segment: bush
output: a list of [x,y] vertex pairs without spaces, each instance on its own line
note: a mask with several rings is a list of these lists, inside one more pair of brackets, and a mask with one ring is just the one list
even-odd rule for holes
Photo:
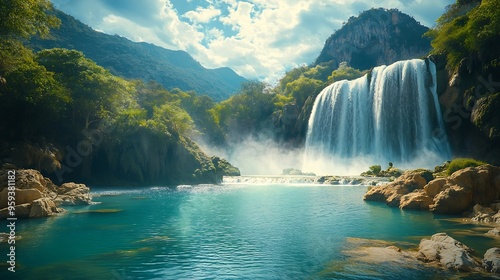
[[451,175],[452,174],[456,171],[468,167],[474,167],[486,164],[485,162],[480,161],[470,158],[457,158],[453,160],[452,160],[450,164],[448,165],[447,170],[447,175]]
[[372,165],[374,166],[370,166],[370,168],[369,168],[371,172],[375,175],[379,175],[379,174],[381,170],[381,166],[379,165]]

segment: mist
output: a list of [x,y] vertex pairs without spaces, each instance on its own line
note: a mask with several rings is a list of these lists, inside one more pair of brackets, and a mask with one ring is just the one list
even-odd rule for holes
[[283,169],[290,168],[300,169],[306,173],[310,170],[302,170],[303,154],[303,149],[292,149],[285,147],[266,137],[261,136],[259,137],[249,137],[241,141],[234,143],[229,143],[226,148],[222,149],[208,146],[202,141],[197,141],[204,152],[211,156],[218,156],[226,159],[234,166],[239,168],[242,175],[282,175]]

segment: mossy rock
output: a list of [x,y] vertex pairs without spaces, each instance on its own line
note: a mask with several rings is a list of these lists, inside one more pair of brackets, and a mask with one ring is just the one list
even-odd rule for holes
[[447,168],[446,172],[447,176],[452,174],[456,171],[469,167],[474,167],[486,164],[486,163],[481,161],[470,158],[456,158],[450,162]]

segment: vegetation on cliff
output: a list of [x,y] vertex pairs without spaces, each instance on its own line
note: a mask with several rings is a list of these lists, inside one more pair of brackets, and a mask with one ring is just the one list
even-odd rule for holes
[[500,2],[493,0],[458,0],[453,4],[448,6],[446,12],[438,19],[436,27],[426,34],[432,38],[432,52],[438,62],[438,77],[444,77],[440,83],[450,86],[442,87],[439,93],[444,119],[452,149],[457,156],[478,158],[493,164],[500,164],[500,119],[496,113],[500,108],[499,96],[500,88],[500,50],[498,46],[500,42]]
[[2,20],[12,18],[2,31],[0,54],[1,61],[0,66],[0,108],[1,112],[0,135],[0,157],[21,167],[32,167],[43,171],[59,181],[78,180],[112,183],[126,183],[131,184],[220,182],[227,169],[232,174],[238,173],[222,160],[207,157],[189,137],[199,133],[191,116],[184,108],[183,104],[200,121],[199,115],[208,113],[205,103],[211,104],[210,99],[178,90],[168,91],[158,84],[126,79],[115,76],[78,51],[59,48],[43,50],[35,53],[23,45],[21,40],[34,34],[47,35],[49,27],[56,27],[60,21],[51,14],[51,2],[40,0],[25,2],[21,1],[1,2]]

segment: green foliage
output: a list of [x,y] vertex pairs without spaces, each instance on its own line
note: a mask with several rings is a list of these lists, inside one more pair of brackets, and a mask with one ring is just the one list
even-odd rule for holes
[[48,35],[50,29],[59,26],[60,21],[56,16],[47,13],[53,9],[51,2],[48,0],[0,0],[0,36],[5,37],[20,37],[27,38],[30,36],[37,34],[43,36]]
[[248,135],[255,134],[261,130],[265,125],[266,121],[270,119],[275,109],[274,100],[275,94],[266,89],[266,84],[256,81],[252,81],[243,84],[240,93],[216,105],[210,111],[215,121],[225,133],[232,137],[239,138]]
[[369,168],[371,172],[375,175],[378,175],[379,174],[381,170],[381,166],[379,165],[372,165],[374,166],[370,166]]
[[468,1],[458,1],[454,4],[449,6],[444,14],[438,19],[438,23],[435,29],[429,31],[426,35],[433,38],[432,45],[434,49],[432,52],[436,54],[443,54],[447,56],[448,64],[448,69],[455,69],[459,64],[462,59],[474,55],[478,56],[485,64],[490,64],[492,60],[497,59],[500,53],[497,46],[500,42],[500,2],[496,0],[470,0]]
[[365,71],[361,71],[357,69],[355,69],[349,66],[344,62],[345,63],[340,63],[339,68],[333,71],[329,77],[328,78],[328,82],[331,83],[338,81],[345,80],[351,80],[356,79],[363,76],[367,72]]
[[457,158],[453,160],[452,160],[450,164],[448,165],[446,173],[449,175],[453,174],[456,171],[469,167],[474,167],[482,165],[487,163],[470,158]]

